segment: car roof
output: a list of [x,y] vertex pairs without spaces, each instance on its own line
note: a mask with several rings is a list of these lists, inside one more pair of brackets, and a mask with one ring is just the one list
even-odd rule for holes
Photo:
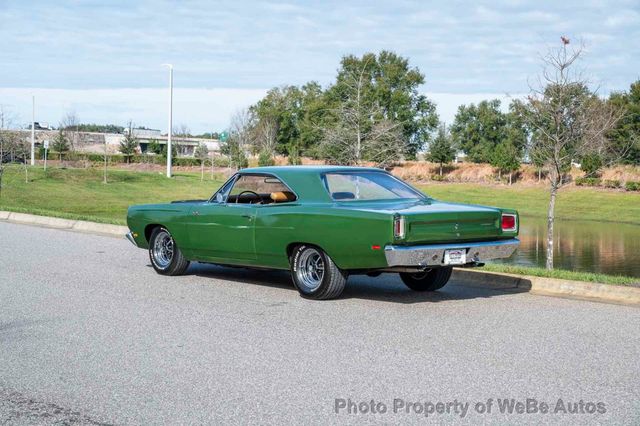
[[240,170],[239,173],[272,173],[276,174],[280,172],[284,172],[288,174],[299,173],[326,173],[331,172],[360,171],[371,171],[384,172],[384,170],[378,168],[370,167],[346,166],[318,165],[293,165],[291,166],[271,166],[247,168]]

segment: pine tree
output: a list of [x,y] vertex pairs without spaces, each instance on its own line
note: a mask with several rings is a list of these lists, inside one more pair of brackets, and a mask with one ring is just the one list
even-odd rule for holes
[[436,137],[430,145],[428,157],[430,161],[440,164],[439,173],[442,177],[443,169],[443,164],[447,164],[454,160],[455,156],[455,150],[453,146],[451,137],[448,133],[445,125],[441,124],[438,130],[438,133]]

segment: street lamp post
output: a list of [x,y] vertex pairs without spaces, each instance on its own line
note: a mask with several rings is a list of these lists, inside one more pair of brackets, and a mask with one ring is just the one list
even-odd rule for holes
[[166,175],[169,179],[172,174],[171,170],[172,160],[172,109],[173,87],[173,64],[162,64],[169,68],[169,108],[168,125],[167,148],[167,167]]

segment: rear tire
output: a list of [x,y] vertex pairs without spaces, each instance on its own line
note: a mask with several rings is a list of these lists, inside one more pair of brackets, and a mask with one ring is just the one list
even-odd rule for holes
[[314,246],[304,244],[298,246],[294,249],[290,259],[291,269],[291,273],[294,285],[301,295],[306,298],[318,300],[324,300],[336,298],[340,296],[344,290],[348,275],[339,269],[326,253]]
[[424,272],[416,273],[400,273],[399,275],[406,286],[415,291],[435,291],[445,286],[451,277],[453,267],[439,267]]
[[163,227],[156,227],[152,232],[149,242],[149,255],[152,266],[158,274],[172,276],[180,275],[184,273],[188,267],[190,262],[186,260],[168,230]]

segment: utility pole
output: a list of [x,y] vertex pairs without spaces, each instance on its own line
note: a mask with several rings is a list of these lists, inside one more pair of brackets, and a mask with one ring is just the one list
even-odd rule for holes
[[168,123],[167,146],[167,167],[166,175],[169,179],[172,174],[171,170],[172,158],[172,109],[173,87],[173,64],[162,64],[169,68],[169,112]]
[[36,96],[32,95],[32,119],[31,140],[31,147],[30,162],[31,166],[35,166],[35,97]]

